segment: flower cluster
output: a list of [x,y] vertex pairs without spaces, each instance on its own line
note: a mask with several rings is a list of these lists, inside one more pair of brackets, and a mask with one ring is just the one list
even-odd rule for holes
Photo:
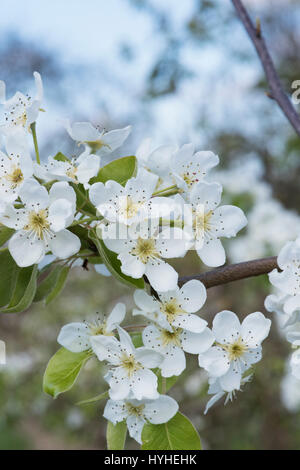
[[[223,266],[227,258],[221,239],[234,237],[248,223],[241,208],[221,204],[222,186],[211,179],[211,171],[220,161],[212,151],[196,151],[192,143],[179,147],[165,145],[152,150],[150,139],[145,139],[137,150],[136,156],[114,159],[111,153],[119,149],[131,132],[131,126],[106,132],[87,122],[63,123],[70,137],[82,148],[78,156],[68,157],[60,152],[40,161],[36,131],[36,122],[42,105],[43,89],[40,74],[34,73],[37,91],[35,99],[17,92],[13,98],[6,100],[4,83],[0,81],[0,100],[5,110],[5,120],[0,128],[6,147],[0,153],[0,227],[6,230],[3,239],[16,270],[36,266],[27,271],[36,276],[34,286],[39,285],[39,291],[31,291],[22,304],[27,308],[29,298],[38,300],[62,288],[65,271],[80,263],[84,268],[89,261],[105,276],[109,271],[117,278],[135,287],[133,317],[144,316],[148,324],[140,326],[137,345],[130,334],[137,325],[122,326],[126,313],[125,305],[118,303],[108,316],[101,315],[93,322],[76,322],[65,325],[57,338],[63,350],[54,360],[60,360],[67,350],[68,358],[67,365],[93,355],[106,365],[107,371],[104,378],[108,385],[109,396],[103,415],[113,424],[126,420],[130,435],[141,444],[144,423],[165,424],[177,414],[179,404],[167,394],[167,379],[179,377],[186,368],[187,354],[197,355],[199,364],[208,374],[210,399],[207,409],[225,394],[229,400],[249,380],[251,367],[261,359],[261,343],[268,335],[271,323],[260,311],[248,315],[241,324],[237,316],[229,311],[222,311],[215,316],[211,330],[206,321],[197,314],[207,300],[206,287],[198,280],[191,280],[182,285],[178,275],[170,260],[184,257],[189,249],[193,249],[205,265],[211,267]],[[280,289],[280,295],[270,301],[280,305],[293,321],[297,319],[300,303],[299,278],[300,240],[283,250],[278,260],[282,272],[270,274],[271,281]],[[32,136],[37,160],[32,160],[29,143]],[[68,380],[79,368],[78,364],[62,378]],[[52,262],[45,266],[45,255],[52,255]],[[103,157],[111,157],[110,163],[103,165]],[[22,290],[18,284],[17,297]]]

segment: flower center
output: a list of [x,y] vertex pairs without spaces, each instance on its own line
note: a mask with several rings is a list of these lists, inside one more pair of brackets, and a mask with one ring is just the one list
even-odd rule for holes
[[91,149],[91,153],[95,153],[103,147],[107,147],[110,149],[111,147],[102,140],[100,138],[99,140],[93,141],[84,141],[83,143],[87,144],[90,148]]
[[182,332],[182,329],[178,328],[174,328],[172,332],[171,332],[167,330],[162,330],[161,337],[162,345],[165,347],[169,345],[170,344],[172,344],[178,347],[181,347],[181,341],[180,336]]
[[137,215],[138,212],[141,206],[141,204],[134,202],[130,196],[126,196],[121,198],[120,199],[120,214],[127,220],[132,218]]
[[197,173],[194,173],[192,172],[187,171],[181,175],[183,179],[190,189],[192,186],[198,182],[199,182],[199,179],[197,177]]
[[48,231],[50,227],[50,225],[47,218],[48,214],[46,210],[40,210],[39,212],[35,212],[35,211],[30,212],[28,219],[28,224],[23,228],[26,230],[30,230],[34,232],[38,237],[38,238],[43,239],[44,235],[44,231]]
[[229,360],[232,361],[238,359],[248,350],[248,346],[244,343],[242,338],[240,336],[234,343],[228,344],[224,344],[218,345],[229,354]]
[[193,229],[196,235],[197,240],[198,239],[202,237],[204,233],[209,232],[211,228],[211,224],[210,221],[212,214],[213,216],[213,211],[210,211],[206,213],[205,214],[203,210],[201,210],[194,213],[193,225]]
[[185,314],[186,312],[181,307],[178,303],[178,301],[174,298],[173,298],[168,301],[161,304],[161,312],[165,314],[169,323],[173,323],[172,322],[177,315]]
[[121,365],[126,372],[128,376],[129,377],[130,377],[138,370],[142,368],[141,364],[136,361],[133,355],[129,355],[125,353],[124,352],[121,358]]
[[23,182],[24,178],[23,174],[20,168],[16,167],[15,167],[12,172],[6,176],[6,179],[11,182],[13,187],[15,188],[16,187]]
[[135,246],[131,252],[131,254],[138,257],[142,263],[146,264],[151,258],[156,258],[158,257],[158,253],[156,247],[155,240],[153,239],[146,239],[138,238],[136,246]]
[[137,417],[141,417],[143,415],[143,411],[145,407],[144,403],[138,406],[135,406],[130,403],[126,403],[126,408],[129,415],[133,415]]
[[74,166],[70,166],[66,172],[66,175],[73,180],[76,180],[77,173],[78,169]]

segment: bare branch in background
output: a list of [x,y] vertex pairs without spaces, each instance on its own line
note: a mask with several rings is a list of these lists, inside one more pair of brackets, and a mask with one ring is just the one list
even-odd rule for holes
[[294,108],[288,96],[284,91],[274,66],[274,64],[270,55],[261,31],[261,26],[259,21],[259,27],[254,25],[246,9],[240,0],[232,0],[232,2],[236,11],[255,47],[262,64],[270,89],[269,96],[276,101],[291,124],[300,137],[300,117]]
[[202,273],[189,276],[179,277],[179,286],[190,280],[195,279],[199,280],[208,288],[235,281],[268,273],[277,267],[277,257],[268,257],[230,265],[225,266],[209,271]]

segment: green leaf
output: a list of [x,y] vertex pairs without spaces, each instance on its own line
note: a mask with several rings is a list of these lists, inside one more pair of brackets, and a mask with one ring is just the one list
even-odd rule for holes
[[127,433],[127,426],[125,421],[118,423],[114,425],[109,421],[108,421],[106,438],[107,436],[107,446],[108,450],[122,450],[124,449]]
[[55,284],[51,291],[47,296],[45,300],[46,305],[47,305],[52,301],[60,294],[64,287],[70,270],[70,266],[63,266],[59,273]]
[[5,249],[0,249],[0,308],[6,306],[9,302],[13,292],[16,282],[17,277],[17,273],[19,269],[10,254],[7,248],[3,248]]
[[201,444],[199,435],[193,425],[189,420],[189,419],[182,414],[178,412],[171,420],[166,423],[158,425],[148,424],[145,425],[142,432],[142,450],[201,450]]
[[89,199],[88,192],[84,187],[82,184],[80,184],[70,183],[73,188],[76,194],[77,200],[77,209],[83,211],[88,214],[93,216],[96,215],[96,209],[90,201]]
[[101,257],[103,262],[111,273],[116,278],[123,283],[132,287],[133,286],[140,289],[144,289],[144,281],[142,278],[138,279],[135,279],[126,275],[122,273],[121,268],[121,262],[117,259],[117,254],[107,249],[103,241],[104,240],[99,239],[96,234],[94,230],[91,230],[89,235],[95,244]]
[[135,156],[128,156],[113,161],[101,168],[97,176],[90,181],[90,185],[91,184],[98,182],[106,183],[107,181],[112,180],[117,181],[120,185],[125,185],[128,180],[136,175],[137,171],[137,160]]
[[42,280],[38,287],[35,295],[34,302],[38,302],[45,299],[51,292],[55,287],[59,276],[64,266],[60,265],[55,265],[57,266],[52,267],[45,278]]
[[15,231],[12,229],[0,224],[0,247],[2,247],[11,237]]
[[58,152],[54,157],[54,160],[59,161],[66,162],[70,162],[70,158],[69,160],[62,152]]
[[94,245],[89,238],[87,229],[79,225],[76,225],[68,227],[68,230],[77,235],[81,242],[81,249],[88,249],[95,250],[95,246]]
[[64,348],[60,348],[49,361],[43,379],[43,391],[55,398],[60,394],[65,392],[71,389],[84,365],[93,354],[89,350],[78,353],[73,353]]
[[18,313],[27,310],[32,303],[35,295],[37,286],[37,282],[38,266],[34,265],[27,268],[18,269],[16,275],[14,288],[12,292],[12,296],[10,300],[9,304],[6,308],[2,308],[1,311],[3,313]]
[[109,397],[108,391],[106,391],[101,394],[96,396],[89,399],[83,400],[77,403],[75,404],[79,406],[82,405],[86,405],[94,403],[107,398]]
[[131,339],[135,348],[138,348],[144,346],[142,338],[142,334],[141,332],[137,332],[132,334],[131,335]]

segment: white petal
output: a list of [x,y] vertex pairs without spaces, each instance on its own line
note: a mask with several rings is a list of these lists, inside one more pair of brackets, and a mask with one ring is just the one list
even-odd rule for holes
[[133,354],[135,351],[135,349],[130,336],[124,329],[118,326],[116,327],[120,338],[120,342],[122,349],[127,351],[128,354]]
[[147,420],[154,424],[161,424],[167,422],[174,417],[178,410],[178,405],[176,401],[172,398],[168,396],[164,395],[160,395],[156,400],[146,404],[144,410],[144,414]]
[[186,232],[185,232],[179,228],[168,228],[162,230],[158,237],[156,242],[156,246],[160,254],[164,258],[176,258],[185,256],[187,249],[187,241]]
[[205,328],[207,324],[207,322],[201,318],[194,314],[183,314],[181,315],[176,315],[173,321],[172,320],[172,325],[176,327],[182,328],[189,331],[196,333],[201,333]]
[[128,253],[122,253],[118,255],[118,258],[121,262],[121,271],[125,274],[136,279],[137,279],[141,278],[144,274],[146,269],[146,265],[141,262],[137,257],[132,255]]
[[134,292],[134,300],[136,304],[142,311],[149,312],[154,312],[160,308],[160,305],[156,299],[149,295],[143,290],[139,289]]
[[49,240],[49,245],[51,250],[53,254],[59,258],[64,259],[69,257],[75,254],[80,250],[81,244],[80,239],[76,235],[71,232],[67,230],[62,230],[56,233],[54,237]]
[[203,283],[197,280],[190,280],[183,285],[180,289],[178,299],[182,308],[186,311],[190,313],[194,313],[198,311],[204,304],[206,300],[207,296],[206,289]]
[[204,413],[204,415],[206,415],[210,408],[217,402],[225,395],[225,392],[220,392],[216,394],[207,402],[206,407]]
[[107,200],[107,192],[105,186],[102,182],[98,182],[93,184],[92,184],[89,191],[89,198],[93,205],[94,203],[95,207],[97,207],[101,204],[105,203]]
[[95,141],[100,138],[101,134],[100,133],[91,123],[87,122],[77,122],[70,125],[70,122],[66,120],[64,124],[71,138],[79,142],[91,141]]
[[129,435],[134,439],[140,444],[142,444],[142,440],[141,438],[142,432],[145,422],[143,418],[139,416],[136,416],[132,415],[127,417],[127,426],[129,431]]
[[105,360],[112,364],[116,365],[120,363],[120,359],[121,349],[120,344],[115,337],[100,335],[92,336],[90,342],[91,340],[91,345],[94,352],[97,356],[100,361],[104,361]]
[[244,340],[250,347],[255,348],[259,346],[264,339],[268,336],[270,329],[271,325],[271,321],[264,316],[261,312],[256,312],[247,316],[243,321],[241,327],[241,335]]
[[43,241],[37,239],[29,238],[26,231],[20,231],[15,233],[9,241],[8,246],[11,255],[14,259],[18,266],[25,267],[37,264],[41,261],[45,254],[45,245]]
[[48,220],[53,231],[58,232],[64,229],[69,225],[73,218],[74,210],[72,204],[68,200],[64,199],[58,199],[51,203],[49,209],[48,216]]
[[37,181],[29,179],[30,180],[25,181],[20,192],[20,196],[23,202],[28,206],[33,208],[44,209],[48,207],[49,203],[49,196],[46,188],[39,184]]
[[213,321],[213,326],[212,330],[217,342],[222,344],[227,343],[231,343],[240,336],[241,331],[241,327],[240,322],[236,314],[230,311],[225,310],[218,313],[215,317]]
[[188,331],[184,331],[181,335],[181,343],[184,351],[193,354],[201,354],[207,351],[211,347],[215,340],[214,336],[212,332],[209,328],[205,328],[204,332],[199,333],[195,333]]
[[105,419],[109,420],[110,421],[114,424],[121,422],[125,419],[126,419],[128,413],[127,413],[124,401],[116,401],[109,399],[106,404],[103,415]]
[[118,303],[114,308],[110,314],[107,319],[106,326],[107,331],[109,332],[116,328],[116,325],[118,325],[124,320],[126,313],[126,308],[125,304],[122,303]]
[[215,232],[217,236],[230,238],[231,237],[235,237],[238,232],[247,225],[247,220],[242,210],[238,207],[229,205],[225,205],[217,208],[211,217],[210,222],[212,224],[216,227],[217,231]]
[[76,194],[74,190],[68,183],[69,182],[57,182],[52,185],[52,186],[49,192],[50,202],[51,203],[55,202],[53,201],[64,199],[68,201],[73,206],[74,210],[76,206]]
[[229,369],[230,365],[227,354],[219,347],[212,346],[208,351],[203,354],[199,354],[199,366],[204,368],[211,376],[215,377],[219,377],[225,374]]
[[152,287],[157,291],[163,292],[174,289],[177,285],[178,279],[178,274],[173,267],[166,263],[162,260],[153,260],[147,263],[145,273]]
[[116,400],[122,400],[128,397],[130,393],[130,382],[128,378],[124,376],[124,372],[122,368],[115,368],[110,375],[109,373],[104,377],[110,385],[109,395],[111,399]]
[[219,379],[220,380],[220,384],[223,389],[228,392],[230,392],[234,390],[239,390],[240,388],[241,381],[242,375],[240,371],[235,367],[234,363],[232,363],[228,372]]
[[136,350],[135,355],[137,361],[142,364],[143,367],[150,368],[154,368],[159,367],[162,362],[164,358],[163,355],[158,352],[152,350],[144,347],[141,347]]
[[131,391],[133,395],[137,400],[148,399],[155,399],[158,397],[157,386],[157,376],[153,372],[148,369],[139,369],[134,375],[131,381]]
[[100,166],[100,157],[96,155],[91,154],[86,157],[79,165],[77,169],[77,178],[79,182],[83,184],[89,182],[91,178],[95,177],[98,173]]
[[222,192],[222,186],[218,183],[209,183],[205,181],[201,181],[194,186],[191,192],[191,196],[190,196],[193,206],[202,206],[205,213],[216,209],[216,207],[220,204]]
[[91,347],[90,342],[90,336],[88,326],[83,323],[75,322],[66,325],[62,328],[60,332],[57,340],[59,344],[71,352],[76,353],[84,351]]
[[186,366],[186,359],[183,350],[178,347],[173,347],[168,353],[168,355],[166,355],[164,360],[160,366],[161,372],[162,377],[166,377],[166,378],[174,376],[179,376],[185,370]]
[[220,240],[218,239],[211,239],[213,240],[204,241],[203,247],[197,250],[197,252],[204,264],[211,267],[215,267],[222,266],[225,262],[226,258],[225,251]]
[[118,129],[110,131],[103,135],[102,139],[105,143],[106,145],[102,147],[101,148],[99,152],[97,152],[98,154],[105,153],[109,153],[115,150],[121,146],[130,134],[132,127],[128,126],[121,129]]

